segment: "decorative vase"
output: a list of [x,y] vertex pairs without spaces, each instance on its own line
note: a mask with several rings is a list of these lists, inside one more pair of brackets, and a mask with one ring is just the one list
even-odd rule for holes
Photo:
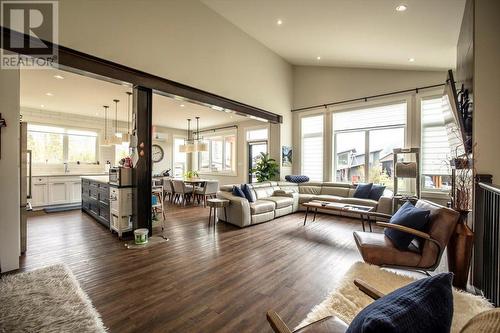
[[470,265],[471,261],[474,236],[473,231],[468,227],[467,222],[469,211],[459,211],[460,215],[455,231],[451,237],[447,247],[447,251],[448,267],[450,272],[454,273],[453,284],[456,287],[465,290],[467,285]]

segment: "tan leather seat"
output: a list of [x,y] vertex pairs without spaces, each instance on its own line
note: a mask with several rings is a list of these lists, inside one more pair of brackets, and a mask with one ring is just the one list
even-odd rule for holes
[[378,201],[373,200],[369,199],[349,198],[341,198],[341,200],[340,202],[344,204],[350,204],[359,205],[363,206],[376,207],[378,203]]
[[273,212],[275,208],[275,203],[271,201],[265,200],[258,200],[250,204],[250,211],[252,215],[260,214],[268,212]]
[[[430,211],[429,221],[427,225],[427,229],[423,231],[418,231],[410,228],[406,228],[405,232],[415,235],[417,240],[413,242],[407,250],[399,250],[393,244],[383,233],[379,234],[362,232],[355,231],[353,235],[359,250],[365,262],[381,266],[433,271],[438,266],[443,252],[449,241],[451,236],[455,230],[457,222],[459,217],[459,213],[453,210],[425,200],[418,200],[415,206]],[[385,227],[397,228],[393,225],[376,223]]]
[[323,195],[316,195],[311,199],[314,200],[318,200],[332,202],[338,202],[342,201],[343,198],[339,196],[322,194]]
[[265,198],[264,198],[261,200],[266,201],[270,201],[275,203],[277,209],[287,207],[293,205],[293,198],[287,197],[280,197],[273,196]]

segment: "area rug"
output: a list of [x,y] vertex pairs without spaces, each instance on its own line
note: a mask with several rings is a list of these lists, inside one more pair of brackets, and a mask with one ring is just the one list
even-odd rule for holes
[[[353,283],[354,279],[361,279],[378,290],[385,294],[389,293],[416,280],[413,278],[390,271],[386,270],[374,265],[370,265],[362,262],[356,262],[348,271],[336,287],[327,297],[323,302],[313,308],[306,318],[297,327],[301,327],[330,315],[337,316],[345,322],[349,324],[361,310],[373,301],[371,298],[359,290]],[[474,316],[479,313],[492,308],[492,305],[484,298],[453,289],[454,307],[454,311],[451,332],[459,332],[462,327]]]
[[46,333],[59,332],[90,332],[94,333],[107,331],[98,313],[72,273],[65,265],[55,265],[34,271],[4,276],[0,279],[0,332],[42,332]]

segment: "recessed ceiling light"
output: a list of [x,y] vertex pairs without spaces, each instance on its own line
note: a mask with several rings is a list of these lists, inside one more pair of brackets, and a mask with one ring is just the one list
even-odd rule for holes
[[54,75],[54,78],[61,80],[65,78],[64,77],[60,75]]
[[321,60],[321,56],[317,56],[316,58],[317,60]]
[[42,108],[44,108],[46,106],[42,104],[42,105],[39,106]]
[[409,8],[406,5],[402,4],[400,6],[399,4],[396,8],[396,11],[401,12],[403,12],[407,10]]
[[277,26],[278,25],[282,25],[283,24],[283,20],[279,19],[276,21]]
[[49,96],[54,96],[54,94],[50,92],[47,92],[46,95]]
[[415,58],[409,58],[408,61],[411,62],[415,62]]
[[180,104],[180,107],[185,107],[185,105],[184,104]]

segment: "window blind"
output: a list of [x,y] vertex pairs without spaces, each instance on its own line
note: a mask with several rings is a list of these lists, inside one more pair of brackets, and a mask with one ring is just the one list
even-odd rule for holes
[[349,111],[334,113],[334,117],[333,126],[335,131],[356,129],[360,129],[377,127],[398,125],[402,125],[406,124],[406,120],[407,106],[406,102],[399,103],[381,106],[360,109]]
[[323,115],[317,116],[305,117],[301,119],[302,146],[301,144],[302,152],[302,174],[307,175],[311,180],[322,181],[323,179]]
[[422,173],[426,175],[450,175],[448,164],[450,156],[450,150],[447,133],[444,121],[443,110],[443,105],[441,97],[438,98],[424,99],[421,103],[421,121],[422,125],[421,138],[422,155],[421,159],[422,167]]

